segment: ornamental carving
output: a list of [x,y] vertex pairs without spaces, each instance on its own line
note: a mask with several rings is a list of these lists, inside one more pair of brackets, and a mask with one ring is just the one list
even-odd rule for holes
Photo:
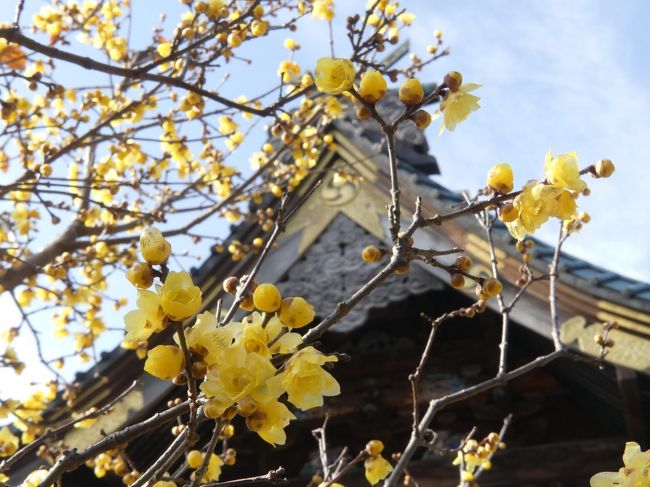
[[[298,262],[290,268],[278,285],[284,296],[303,296],[315,306],[317,317],[323,317],[332,311],[334,305],[347,298],[363,285],[375,274],[382,264],[365,264],[361,258],[361,252],[364,247],[371,244],[383,246],[383,242],[365,230],[344,214],[339,213],[313,244],[305,252]],[[406,275],[392,275],[377,288],[334,327],[332,331],[347,332],[362,325],[367,320],[368,312],[373,308],[382,308],[405,299],[410,295],[418,295],[433,290],[443,290],[443,284],[431,274],[418,265],[413,265]]]

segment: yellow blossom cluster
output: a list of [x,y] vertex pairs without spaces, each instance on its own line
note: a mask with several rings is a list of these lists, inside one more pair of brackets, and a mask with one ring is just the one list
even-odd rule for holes
[[[577,229],[577,224],[570,224],[577,221],[584,222],[588,221],[588,217],[578,213],[576,200],[580,194],[588,192],[587,184],[581,177],[577,154],[573,152],[553,156],[549,151],[546,156],[544,170],[546,179],[542,181],[529,181],[511,202],[503,202],[499,208],[499,215],[513,237],[522,242],[527,234],[532,234],[552,216]],[[512,191],[514,178],[512,168],[507,164],[497,164],[490,169],[487,180],[487,186],[498,193],[505,194]],[[608,159],[606,163],[599,162],[600,166],[608,168],[598,173],[598,165],[593,166],[593,172],[598,177],[609,177],[614,171],[614,166]]]
[[[208,311],[199,314],[193,325],[184,328],[183,339],[190,354],[189,358],[182,353],[179,335],[174,336],[178,345],[158,345],[148,351],[144,370],[162,380],[175,380],[184,374],[190,364],[193,379],[203,379],[200,388],[206,399],[204,409],[207,416],[217,419],[233,407],[245,419],[249,429],[271,444],[284,444],[286,436],[284,429],[295,416],[279,398],[286,393],[288,402],[303,410],[322,406],[324,396],[339,395],[339,383],[323,368],[338,359],[334,356],[327,356],[312,346],[303,346],[301,335],[292,330],[304,327],[314,320],[314,308],[302,297],[283,297],[273,283],[254,284],[249,309],[258,309],[241,320],[221,325],[215,315]],[[169,323],[182,321],[194,316],[202,305],[201,292],[186,272],[169,272],[165,265],[172,249],[159,230],[152,227],[142,232],[140,239],[140,249],[145,262],[136,263],[128,272],[129,279],[138,289],[137,309],[129,312],[124,318],[126,329],[123,346],[133,348],[145,345],[152,334],[162,331]],[[164,282],[153,291],[145,289],[152,285],[154,273]],[[283,357],[284,365],[278,369],[275,357]],[[235,293],[229,282],[225,289]]]
[[459,450],[453,464],[462,467],[461,478],[462,482],[470,482],[474,480],[474,476],[479,469],[487,470],[491,469],[492,465],[490,459],[496,450],[505,448],[505,443],[501,442],[498,434],[493,432],[480,441],[473,439],[469,439]]
[[[127,348],[135,348],[147,341],[152,334],[162,331],[170,322],[183,320],[192,316],[200,309],[202,302],[201,292],[200,288],[194,285],[190,276],[187,272],[168,272],[162,286],[158,286],[155,291],[147,290],[153,283],[154,270],[152,266],[165,264],[171,253],[171,246],[160,230],[154,227],[149,227],[142,232],[140,238],[140,249],[142,256],[146,262],[136,262],[127,272],[127,278],[138,288],[137,309],[128,312],[124,318],[126,333],[122,345]],[[177,356],[175,361],[169,353],[162,355],[164,349],[157,350],[153,355],[160,354],[174,364],[182,363],[182,356]],[[160,373],[167,378],[167,373]]]
[[[347,59],[326,57],[318,60],[314,73],[316,87],[323,93],[331,95],[346,94],[352,92],[352,100],[358,98],[369,105],[373,105],[384,97],[387,89],[387,83],[381,73],[375,70],[367,70],[361,75],[358,87],[354,85],[357,74],[354,66],[351,61]],[[414,110],[410,117],[419,129],[427,128],[433,118],[443,117],[443,122],[440,129],[440,135],[447,129],[453,131],[457,124],[465,120],[471,112],[479,109],[478,97],[469,93],[480,87],[480,85],[471,83],[463,84],[461,74],[457,72],[450,72],[445,77],[445,81],[442,100],[439,108],[432,116],[424,110]],[[400,101],[406,106],[417,108],[425,102],[425,94],[423,86],[417,78],[408,78],[400,86],[398,92]],[[358,117],[363,120],[371,117],[372,113],[365,104],[357,110]]]

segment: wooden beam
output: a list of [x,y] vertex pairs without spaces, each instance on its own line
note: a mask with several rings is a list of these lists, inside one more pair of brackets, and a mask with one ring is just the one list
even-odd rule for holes
[[616,376],[623,403],[623,408],[626,424],[628,436],[630,440],[634,440],[642,444],[646,443],[647,437],[642,404],[638,387],[637,376],[637,371],[621,366],[616,366]]

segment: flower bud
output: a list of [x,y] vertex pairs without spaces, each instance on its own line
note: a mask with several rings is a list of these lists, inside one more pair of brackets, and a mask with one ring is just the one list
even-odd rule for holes
[[425,110],[417,110],[411,117],[417,128],[421,129],[425,129],[431,124],[432,118],[430,114]]
[[611,176],[615,172],[615,167],[611,160],[607,159],[604,159],[597,162],[595,167],[596,173],[600,178],[606,178]]
[[450,285],[454,288],[458,289],[464,287],[465,283],[465,279],[463,275],[461,274],[455,273],[450,276]]
[[499,206],[499,218],[505,223],[514,221],[519,215],[519,213],[515,206],[510,202],[506,202]]
[[401,102],[407,105],[415,105],[419,104],[422,100],[424,96],[424,92],[421,84],[419,80],[415,78],[412,78],[405,80],[399,89],[399,98]]
[[167,240],[163,236],[161,231],[154,227],[149,227],[140,234],[140,248],[142,256],[148,263],[156,265],[165,263],[171,254],[171,246]]
[[473,263],[471,257],[464,255],[462,255],[457,257],[456,262],[456,267],[460,270],[466,272],[468,272],[471,268]]
[[132,266],[130,267],[126,274],[127,279],[136,287],[142,289],[148,288],[152,285],[153,281],[153,274],[151,269],[149,265],[145,263],[141,262],[137,262]]
[[362,251],[362,258],[364,262],[369,263],[374,263],[379,262],[382,258],[384,254],[376,245],[370,245],[365,247]]
[[375,103],[380,100],[385,96],[387,88],[387,82],[379,72],[374,70],[367,70],[361,78],[359,88],[359,95],[368,103]]
[[494,165],[490,170],[487,179],[487,186],[496,191],[503,194],[508,193],[513,189],[514,178],[512,169],[509,164],[503,163]]
[[482,291],[489,297],[493,297],[501,293],[502,289],[502,285],[500,281],[496,279],[492,278],[488,278],[483,282],[482,287]]
[[246,397],[237,404],[237,411],[239,415],[246,418],[252,416],[257,410],[257,405],[255,401],[250,397]]
[[165,380],[171,380],[183,370],[184,362],[183,352],[177,347],[172,345],[159,345],[150,350],[144,365],[144,370],[155,377]]
[[239,286],[239,282],[238,278],[234,276],[229,277],[223,281],[223,287],[224,291],[230,294],[236,294],[237,288]]
[[369,119],[372,115],[372,113],[367,107],[363,106],[356,109],[355,112],[357,116],[360,120],[365,120]]
[[187,463],[190,468],[195,469],[199,468],[201,466],[203,459],[203,454],[198,450],[191,450],[187,455]]
[[366,445],[365,450],[371,457],[375,458],[380,455],[384,448],[383,442],[379,440],[370,440]]
[[281,295],[276,286],[270,283],[265,283],[258,286],[253,293],[253,301],[256,308],[265,312],[274,312],[279,309],[282,301]]
[[460,72],[455,71],[451,71],[445,75],[444,80],[445,85],[449,88],[449,90],[453,93],[457,92],[460,88],[462,84],[462,76]]

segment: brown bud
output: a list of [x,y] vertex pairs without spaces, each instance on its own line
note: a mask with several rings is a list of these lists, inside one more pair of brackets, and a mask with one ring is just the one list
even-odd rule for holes
[[187,376],[184,370],[182,372],[178,374],[174,377],[172,381],[175,385],[180,386],[187,384]]
[[450,285],[454,288],[458,289],[464,287],[465,283],[465,279],[463,275],[458,273],[454,273],[450,275]]
[[432,118],[430,114],[425,110],[420,109],[416,111],[410,118],[412,119],[418,129],[425,129],[431,124]]
[[229,277],[223,281],[223,287],[224,291],[228,293],[233,295],[236,294],[237,288],[239,285],[239,280],[236,276],[231,276]]
[[356,113],[357,117],[361,120],[365,120],[369,119],[372,115],[371,111],[367,108],[367,107],[363,106],[356,109]]
[[445,75],[444,80],[445,85],[448,87],[451,92],[457,92],[460,88],[462,84],[462,74],[456,71],[451,71]]
[[191,371],[192,373],[192,377],[196,379],[202,379],[207,373],[208,368],[206,363],[202,361],[196,361],[192,363]]
[[396,268],[395,270],[395,274],[399,275],[403,275],[406,274],[409,270],[409,263],[405,264]]
[[466,272],[468,272],[471,268],[473,264],[471,257],[470,257],[466,255],[462,255],[457,257],[456,262],[456,267],[460,270]]

